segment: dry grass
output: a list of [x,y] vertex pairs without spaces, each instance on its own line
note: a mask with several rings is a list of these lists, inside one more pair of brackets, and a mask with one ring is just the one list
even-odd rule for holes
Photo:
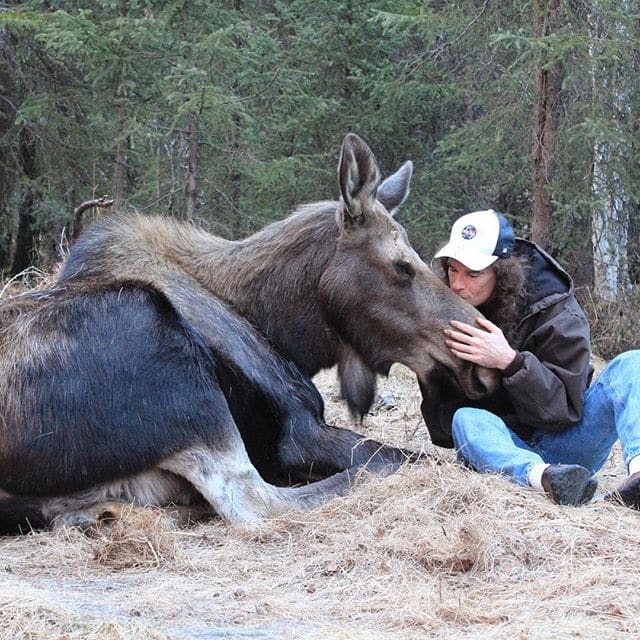
[[[0,638],[7,639],[243,639],[276,638],[314,640],[441,638],[544,640],[551,638],[636,639],[640,636],[640,514],[599,501],[582,508],[558,507],[536,492],[518,487],[501,478],[471,473],[456,464],[450,452],[432,450],[440,460],[408,467],[386,480],[368,479],[348,498],[336,499],[318,511],[279,518],[248,532],[232,528],[217,520],[182,527],[168,511],[125,510],[112,524],[106,523],[90,535],[74,530],[0,539]],[[409,372],[396,366],[381,387],[383,400],[360,430],[399,445],[430,449],[419,414],[417,385]],[[332,372],[318,376],[330,421],[343,424],[351,422],[335,399]],[[617,451],[600,475],[602,487],[614,486],[622,471]]]

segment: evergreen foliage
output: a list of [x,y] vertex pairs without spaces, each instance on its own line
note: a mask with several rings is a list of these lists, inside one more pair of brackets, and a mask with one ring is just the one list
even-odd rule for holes
[[[631,237],[637,237],[638,179],[637,121],[638,15],[610,0],[593,3],[562,3],[561,27],[551,35],[534,38],[532,8],[529,2],[378,0],[215,0],[166,0],[152,3],[135,0],[51,1],[30,0],[0,6],[0,270],[7,274],[31,264],[47,268],[56,260],[63,230],[71,224],[73,208],[82,201],[122,189],[122,207],[191,218],[227,238],[247,234],[303,202],[337,196],[334,176],[340,139],[348,131],[356,131],[372,145],[386,174],[410,157],[416,168],[411,197],[402,217],[414,244],[427,259],[446,236],[451,220],[469,210],[492,207],[511,215],[520,234],[527,235],[531,217],[531,139],[535,68],[561,60],[563,72],[556,172],[550,187],[554,208],[554,252],[571,263],[579,282],[590,282],[590,216],[598,205],[592,186],[594,145],[605,139],[610,146],[608,176],[625,193]],[[639,272],[636,252],[629,257],[633,276]]]

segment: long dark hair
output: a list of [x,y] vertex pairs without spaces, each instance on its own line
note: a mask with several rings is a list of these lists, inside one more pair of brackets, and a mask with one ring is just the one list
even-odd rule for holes
[[[513,255],[512,257],[496,260],[491,266],[496,276],[496,284],[492,297],[477,309],[501,329],[511,344],[514,340],[516,327],[521,319],[521,309],[522,303],[526,298],[526,280],[529,262],[524,256]],[[448,267],[448,258],[433,260],[432,267],[435,273],[449,286]]]

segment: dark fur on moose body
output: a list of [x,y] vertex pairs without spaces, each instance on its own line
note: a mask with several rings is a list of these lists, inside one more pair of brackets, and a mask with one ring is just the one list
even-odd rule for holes
[[[440,283],[410,247],[402,229],[389,214],[407,197],[412,164],[408,163],[381,184],[374,157],[362,140],[350,133],[345,139],[338,168],[342,200],[308,205],[246,240],[229,242],[177,221],[137,216],[106,219],[87,230],[70,252],[54,289],[21,295],[0,305],[0,532],[47,524],[82,522],[92,517],[91,506],[112,499],[159,505],[203,499],[231,522],[247,523],[293,508],[309,508],[348,491],[361,467],[384,475],[406,459],[407,452],[369,440],[351,431],[324,424],[322,398],[309,379],[320,369],[338,363],[343,391],[353,411],[365,412],[373,397],[376,372],[386,373],[393,362],[403,362],[423,379],[435,362],[450,369],[468,395],[488,393],[495,382],[489,373],[452,359],[440,336],[450,317],[470,321],[478,314]],[[313,479],[313,483],[297,487],[280,486]]]

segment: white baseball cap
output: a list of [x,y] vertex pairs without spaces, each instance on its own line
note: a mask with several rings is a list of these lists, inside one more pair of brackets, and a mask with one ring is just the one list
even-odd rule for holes
[[488,267],[500,258],[506,258],[511,257],[515,243],[515,234],[510,224],[503,215],[491,209],[489,210],[472,212],[461,216],[452,226],[449,242],[437,252],[434,258],[453,258],[468,268],[474,271],[480,271]]

